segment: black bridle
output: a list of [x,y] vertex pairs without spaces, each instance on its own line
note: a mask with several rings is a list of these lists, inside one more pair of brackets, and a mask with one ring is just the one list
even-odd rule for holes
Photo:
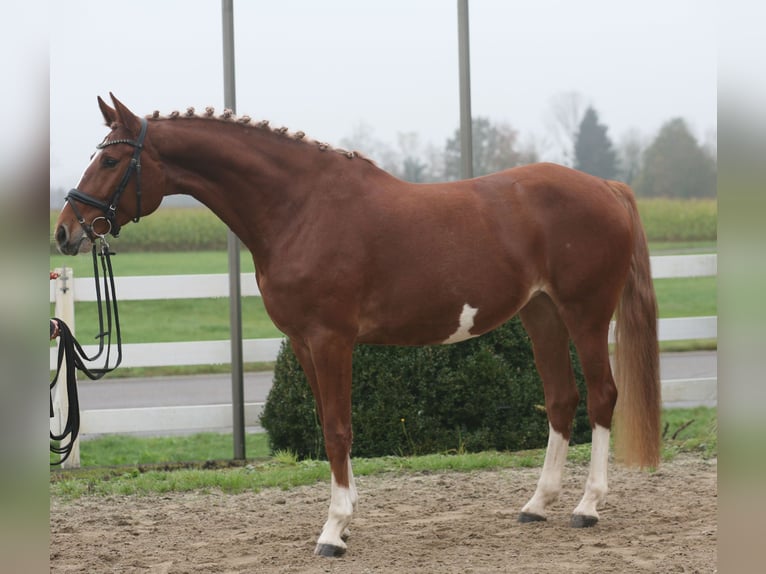
[[[134,150],[131,160],[123,176],[109,201],[101,201],[83,193],[76,188],[70,190],[65,199],[70,205],[80,224],[90,239],[110,233],[115,237],[119,236],[120,226],[116,220],[116,211],[121,197],[125,190],[130,179],[134,172],[136,173],[136,215],[132,218],[132,222],[139,222],[141,214],[141,170],[140,155],[142,150],[147,128],[147,122],[146,118],[140,118],[141,126],[139,135],[136,140],[124,139],[105,141],[98,145],[96,149],[102,149],[110,145],[125,144],[133,146]],[[77,208],[76,201],[100,209],[104,215],[93,219],[92,223],[87,223]],[[94,224],[102,218],[108,225],[108,229],[103,233],[97,233],[94,229]]]
[[[132,221],[138,222],[141,214],[140,158],[147,127],[147,120],[141,117],[141,129],[137,140],[124,139],[105,141],[97,146],[99,150],[111,145],[126,144],[133,146],[134,150],[130,163],[111,198],[106,202],[90,197],[75,188],[69,191],[66,198],[84,231],[92,241],[93,270],[96,288],[99,330],[95,338],[100,341],[96,355],[88,356],[65,322],[57,318],[59,329],[59,341],[57,371],[49,386],[52,392],[60,377],[62,364],[66,358],[66,382],[69,404],[63,431],[59,433],[50,432],[50,451],[62,457],[52,464],[60,464],[68,458],[79,434],[80,422],[76,370],[80,371],[93,380],[99,379],[119,366],[122,360],[122,342],[114,279],[110,257],[112,253],[105,237],[109,232],[116,238],[121,228],[115,219],[118,204],[132,175],[136,172],[137,211]],[[100,209],[104,214],[87,223],[77,208],[76,201]],[[108,230],[98,234],[93,225],[102,218],[108,225]],[[116,358],[111,365],[112,337],[114,332],[116,339]],[[94,367],[91,363],[103,357],[102,367]],[[53,402],[51,396],[50,417],[54,417]],[[97,261],[101,259],[101,275]],[[101,244],[97,251],[96,239]],[[103,283],[103,300],[101,279]],[[62,446],[61,441],[67,441]]]

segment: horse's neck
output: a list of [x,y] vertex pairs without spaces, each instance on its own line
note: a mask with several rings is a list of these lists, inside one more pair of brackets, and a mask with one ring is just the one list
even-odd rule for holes
[[273,242],[275,235],[286,231],[298,205],[305,203],[299,195],[312,187],[303,183],[316,178],[323,159],[329,159],[325,153],[298,142],[291,142],[285,136],[269,133],[260,133],[256,127],[247,132],[236,126],[218,125],[214,123],[195,125],[191,123],[172,125],[169,120],[161,141],[161,149],[168,185],[167,193],[190,195],[211,209],[245,244],[256,258],[268,258],[267,243]]

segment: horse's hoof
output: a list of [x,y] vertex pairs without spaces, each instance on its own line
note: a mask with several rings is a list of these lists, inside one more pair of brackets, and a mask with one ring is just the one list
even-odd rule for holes
[[346,549],[342,547],[329,544],[317,544],[314,553],[319,556],[335,558],[341,556],[346,553]]
[[573,514],[571,518],[571,527],[576,528],[587,528],[592,527],[598,522],[598,518],[594,516],[590,516],[578,514]]
[[537,514],[525,512],[522,511],[518,517],[518,522],[521,523],[540,522],[547,521],[546,517]]

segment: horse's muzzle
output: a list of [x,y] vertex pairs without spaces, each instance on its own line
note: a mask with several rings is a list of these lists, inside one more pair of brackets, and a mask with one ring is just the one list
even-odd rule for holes
[[61,224],[56,228],[55,237],[57,247],[60,253],[67,255],[76,255],[86,250],[90,242],[86,234],[83,230],[78,228],[75,234],[70,234],[69,230],[66,224]]

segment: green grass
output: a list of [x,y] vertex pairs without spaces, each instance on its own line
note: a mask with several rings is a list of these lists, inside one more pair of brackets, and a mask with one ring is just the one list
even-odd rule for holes
[[718,449],[718,431],[717,408],[698,407],[690,409],[673,409],[665,410],[662,415],[663,433],[663,460],[669,460],[679,453],[696,453],[706,458],[712,458],[717,457]]
[[[220,340],[229,340],[229,300],[222,298],[196,299],[129,301],[118,302],[123,341],[129,343]],[[265,338],[282,336],[268,317],[260,297],[242,297],[243,338]],[[98,318],[95,302],[75,303],[76,332],[80,338],[82,334],[97,333]],[[52,304],[51,313],[55,310]],[[83,343],[88,341],[81,339]]]
[[[112,260],[116,276],[170,275],[228,273],[228,255],[225,249],[216,251],[144,252],[139,253],[123,252],[118,251]],[[686,241],[682,242],[665,242],[649,243],[653,255],[665,255],[691,253],[715,253],[717,249],[716,241]],[[92,277],[92,259],[89,253],[75,257],[58,254],[50,254],[50,268],[68,267],[73,269],[75,277]],[[254,273],[254,266],[250,252],[244,249],[240,251],[240,265],[242,273]]]
[[[231,458],[233,454],[232,435],[224,433],[198,433],[193,435],[184,435],[165,437],[138,437],[127,435],[109,435],[82,441],[80,446],[82,467],[100,466],[104,467],[149,465],[153,464],[216,460]],[[248,433],[245,437],[245,448],[250,458],[256,459],[270,456],[267,437],[264,433]]]
[[696,254],[706,254],[717,253],[717,241],[656,241],[648,243],[651,255],[673,255]]
[[[125,253],[118,251],[112,258],[113,268],[116,276],[173,275],[194,274],[215,274],[228,273],[228,255],[225,249],[218,251],[198,251]],[[75,277],[92,277],[92,259],[89,252],[75,257],[58,254],[50,255],[50,265],[51,269],[59,267],[72,267]],[[240,262],[241,272],[254,274],[254,264],[249,251],[242,249],[240,253]]]
[[[209,491],[213,489],[235,493],[274,487],[284,489],[329,480],[329,465],[323,461],[310,460],[298,461],[289,453],[283,452],[265,459],[265,435],[248,435],[248,453],[251,458],[248,463],[184,465],[175,471],[149,466],[171,456],[175,460],[217,460],[231,457],[231,435],[214,435],[211,439],[207,433],[188,437],[129,439],[111,437],[86,441],[80,446],[84,468],[64,471],[58,469],[51,472],[50,485],[51,495],[67,499],[74,499],[86,495],[145,494],[196,490]],[[520,452],[442,453],[408,457],[391,456],[367,459],[354,459],[354,473],[358,476],[386,473],[465,472],[504,468],[540,467],[544,458],[544,448]],[[717,457],[717,409],[701,408],[663,411],[664,432],[662,458],[666,462],[684,452],[707,458]],[[587,466],[590,457],[590,444],[570,447],[569,461]],[[119,460],[134,461],[122,464]]]
[[660,198],[654,199],[638,199],[639,210],[646,234],[650,241],[711,241],[717,238],[717,201],[713,199],[697,199],[687,200]]
[[694,278],[659,279],[654,281],[655,291],[657,295],[660,317],[664,318],[685,317],[708,316],[717,314],[717,277],[698,277]]

